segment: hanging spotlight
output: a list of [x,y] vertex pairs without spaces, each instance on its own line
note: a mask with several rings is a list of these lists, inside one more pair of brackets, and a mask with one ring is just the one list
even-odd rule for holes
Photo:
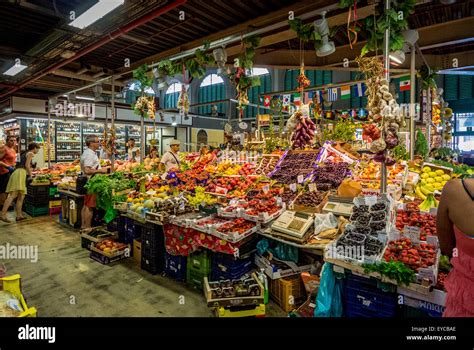
[[389,57],[391,61],[397,64],[403,64],[405,60],[405,53],[409,52],[411,47],[413,47],[418,40],[419,38],[419,34],[417,30],[406,30],[402,32],[402,34],[404,39],[404,43],[402,48],[403,49],[392,52],[389,53]]
[[320,19],[315,21],[314,24],[315,29],[320,35],[322,39],[322,43],[320,47],[316,49],[316,53],[318,57],[322,57],[327,56],[335,52],[335,45],[333,41],[329,41],[329,30],[328,23],[325,17],[327,11],[323,11],[321,15],[323,17]]
[[213,50],[213,56],[215,60],[218,67],[217,74],[222,74],[225,70],[225,66],[227,59],[227,55],[226,51],[224,47],[220,47]]

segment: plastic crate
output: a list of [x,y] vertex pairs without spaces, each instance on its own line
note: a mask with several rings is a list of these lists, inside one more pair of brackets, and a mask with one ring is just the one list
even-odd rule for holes
[[397,301],[398,303],[397,293],[383,291],[377,287],[377,280],[372,278],[366,278],[351,274],[347,274],[344,289],[344,299],[345,313],[347,317],[395,317],[397,309]]
[[188,255],[187,266],[188,274],[190,270],[191,271],[198,273],[204,276],[209,274],[210,270],[210,252],[206,250],[202,250]]
[[402,315],[407,318],[426,317],[442,317],[445,310],[444,306],[423,300],[417,299],[408,296],[402,295],[398,295],[398,302],[400,302],[401,306]]
[[59,207],[51,208],[49,210],[49,215],[56,215],[61,213],[62,208],[60,205]]
[[250,271],[254,268],[253,255],[243,259],[236,259],[231,255],[219,253],[215,253],[212,260],[211,269],[211,280],[230,279],[237,279]]
[[[209,277],[207,273],[201,273],[198,271],[191,269],[187,268],[186,282],[189,286],[200,290],[204,290],[204,279],[205,277]],[[189,265],[189,259],[188,261],[188,267]]]
[[286,312],[289,312],[295,309],[307,299],[306,291],[302,280],[299,275],[295,275],[287,277],[274,280],[270,280],[269,286],[269,290],[271,298],[276,301],[281,308]]
[[141,264],[141,269],[142,269],[154,275],[163,272],[164,265],[164,261],[163,257],[152,257],[144,256],[143,250],[142,249]]
[[28,194],[33,195],[39,195],[43,194],[49,197],[49,192],[50,184],[40,185],[34,185],[28,184],[27,186],[27,190]]
[[8,292],[18,299],[20,303],[23,310],[24,310],[18,317],[37,317],[37,312],[36,308],[32,307],[29,308],[22,293],[20,281],[21,281],[21,277],[19,274],[15,274],[15,275],[3,277],[0,280],[2,283],[2,289],[7,292]]
[[31,195],[28,193],[25,197],[24,203],[36,206],[49,206],[50,199],[49,196],[45,195]]
[[186,276],[187,268],[186,270],[187,262],[187,256],[174,256],[166,252],[165,255],[165,260],[164,273],[169,277],[175,280],[183,282],[186,281]]
[[25,204],[25,212],[31,216],[35,217],[43,215],[48,215],[49,211],[49,207],[48,206],[42,207],[37,207],[30,204]]
[[49,188],[49,192],[48,192],[50,197],[52,197],[56,198],[57,193],[58,195],[58,190],[57,186],[52,186],[50,187]]
[[61,200],[50,200],[49,203],[49,208],[54,208],[61,207],[62,203]]

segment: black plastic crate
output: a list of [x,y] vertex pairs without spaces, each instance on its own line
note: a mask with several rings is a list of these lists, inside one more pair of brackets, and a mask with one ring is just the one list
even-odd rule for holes
[[163,256],[151,257],[144,256],[142,251],[141,264],[141,268],[146,271],[152,274],[155,274],[162,273],[164,268],[164,258]]
[[30,184],[27,185],[27,190],[28,194],[33,195],[41,195],[43,194],[49,197],[49,189],[50,185],[49,184],[47,185],[34,186]]
[[44,195],[31,195],[28,193],[25,197],[24,203],[27,204],[29,204],[35,206],[49,206],[50,197],[46,194]]
[[138,224],[133,220],[129,218],[125,218],[125,228],[124,233],[123,242],[129,244],[133,244],[133,240],[141,237],[141,226]]
[[166,276],[178,281],[185,282],[186,278],[187,256],[175,256],[165,252],[165,259],[164,272]]

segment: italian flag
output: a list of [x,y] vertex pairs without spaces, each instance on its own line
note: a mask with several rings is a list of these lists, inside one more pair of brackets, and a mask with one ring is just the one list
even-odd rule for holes
[[341,100],[350,99],[350,86],[341,86],[340,91],[341,89]]
[[410,84],[410,76],[400,77],[400,91],[409,91],[411,87]]

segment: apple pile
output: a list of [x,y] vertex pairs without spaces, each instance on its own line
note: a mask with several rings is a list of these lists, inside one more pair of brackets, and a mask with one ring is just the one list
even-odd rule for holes
[[384,258],[386,262],[394,261],[398,261],[402,262],[413,270],[418,272],[419,268],[426,268],[435,264],[436,256],[435,246],[431,244],[423,243],[416,247],[409,238],[402,238],[394,241],[390,241],[384,254]]
[[110,239],[107,239],[100,242],[95,243],[95,248],[96,248],[102,251],[107,254],[112,254],[125,249],[129,246],[127,244],[116,242]]
[[425,242],[428,235],[437,235],[436,220],[436,216],[429,214],[420,212],[418,207],[411,206],[404,210],[398,210],[397,212],[396,227],[401,233],[405,226],[411,226],[420,228],[420,239]]

